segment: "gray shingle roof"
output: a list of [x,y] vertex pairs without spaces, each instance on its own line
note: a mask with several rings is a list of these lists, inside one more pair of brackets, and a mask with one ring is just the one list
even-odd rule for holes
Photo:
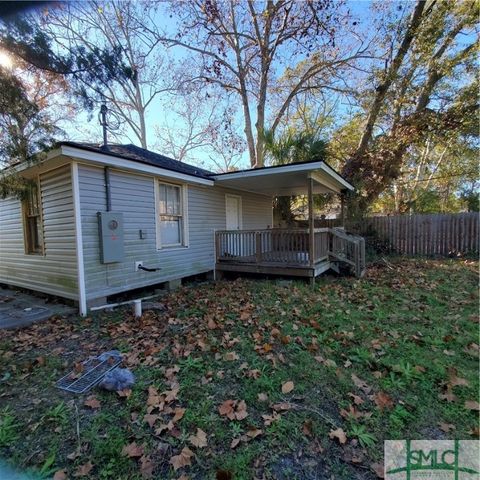
[[106,147],[100,146],[98,144],[78,142],[60,142],[59,146],[63,145],[99,153],[106,155],[114,156],[154,166],[185,174],[203,178],[210,178],[214,173],[204,169],[178,161],[160,154],[155,153],[132,144],[110,144]]

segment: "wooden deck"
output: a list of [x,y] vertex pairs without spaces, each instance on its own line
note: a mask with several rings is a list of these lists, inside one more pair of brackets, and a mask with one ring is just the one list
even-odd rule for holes
[[363,238],[347,234],[340,229],[319,228],[314,230],[314,239],[311,243],[309,231],[302,229],[235,230],[227,231],[217,231],[215,235],[216,257],[216,270],[298,276],[307,277],[312,279],[329,269],[337,270],[340,263],[350,264],[356,276],[362,276],[365,266],[365,250]]

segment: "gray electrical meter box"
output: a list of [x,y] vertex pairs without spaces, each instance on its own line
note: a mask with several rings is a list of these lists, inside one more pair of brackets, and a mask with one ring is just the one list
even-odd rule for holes
[[123,261],[124,257],[124,238],[123,217],[123,213],[105,212],[97,212],[99,230],[100,250],[100,261],[104,264],[113,263]]

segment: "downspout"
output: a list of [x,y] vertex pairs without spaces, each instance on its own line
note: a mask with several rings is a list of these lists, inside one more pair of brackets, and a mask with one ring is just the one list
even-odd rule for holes
[[111,196],[110,175],[110,171],[109,167],[104,167],[104,183],[105,187],[106,203],[106,211],[109,212],[111,211]]

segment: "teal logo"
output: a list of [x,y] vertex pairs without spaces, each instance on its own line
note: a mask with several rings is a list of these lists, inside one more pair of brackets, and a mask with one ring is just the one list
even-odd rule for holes
[[385,480],[480,480],[480,442],[471,440],[407,440],[403,441],[385,441]]

